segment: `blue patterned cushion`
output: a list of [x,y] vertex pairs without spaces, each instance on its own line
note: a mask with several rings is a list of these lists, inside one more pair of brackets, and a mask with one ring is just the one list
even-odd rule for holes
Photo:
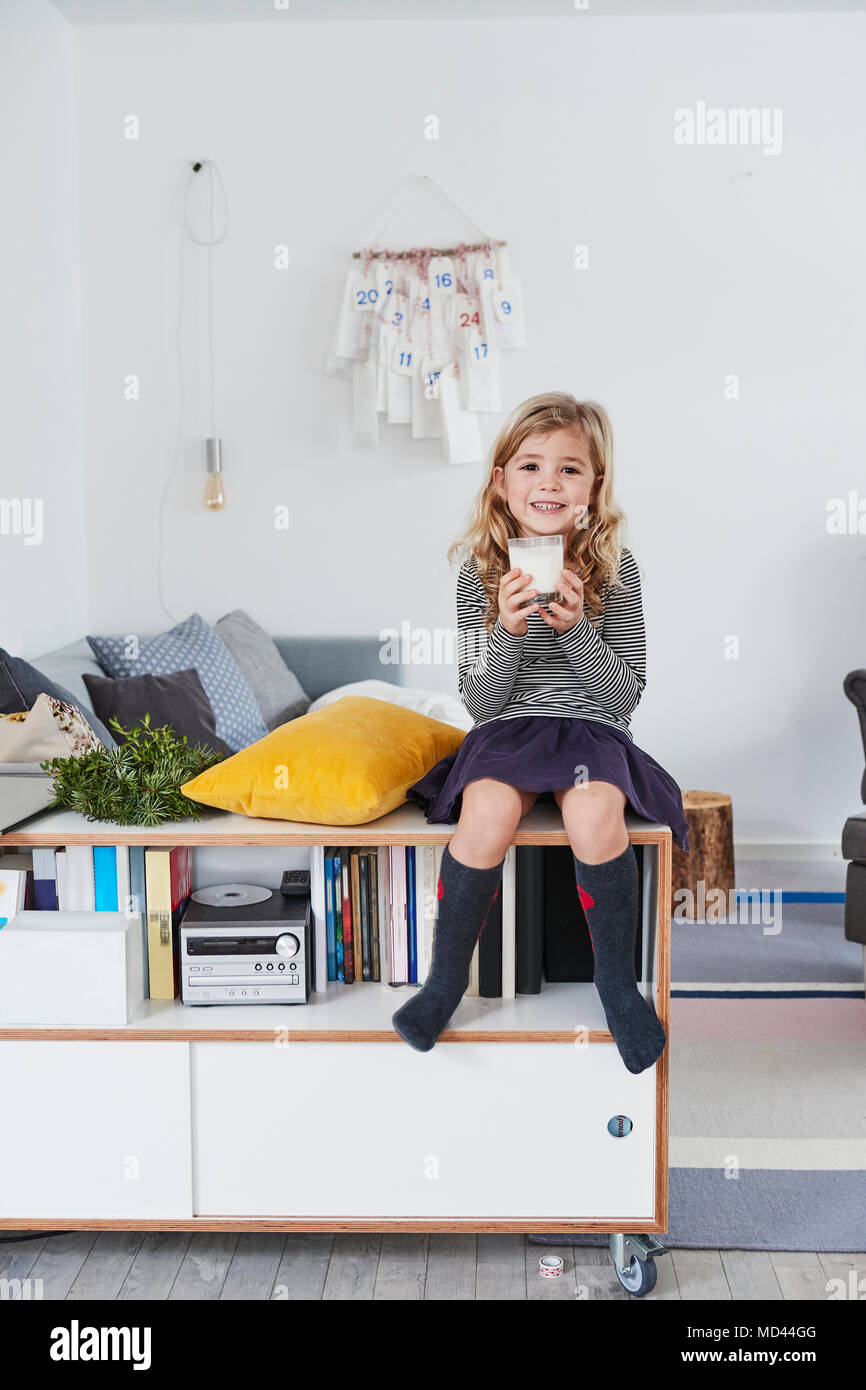
[[100,665],[107,675],[117,678],[147,674],[164,675],[193,668],[197,671],[202,685],[215,714],[217,735],[235,752],[267,736],[268,732],[252,689],[226,646],[210,625],[197,612],[169,631],[153,637],[86,637]]

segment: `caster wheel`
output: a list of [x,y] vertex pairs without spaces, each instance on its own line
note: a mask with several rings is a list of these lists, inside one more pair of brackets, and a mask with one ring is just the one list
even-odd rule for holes
[[632,1256],[628,1269],[624,1274],[615,1262],[615,1271],[620,1282],[629,1293],[637,1297],[642,1296],[649,1292],[655,1287],[657,1280],[657,1267],[654,1259],[650,1258],[643,1262]]

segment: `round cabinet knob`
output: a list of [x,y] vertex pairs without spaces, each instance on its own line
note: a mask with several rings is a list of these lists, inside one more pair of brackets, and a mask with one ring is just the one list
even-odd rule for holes
[[277,938],[275,945],[276,952],[281,956],[288,957],[296,955],[300,949],[300,943],[298,937],[291,933],[284,933]]

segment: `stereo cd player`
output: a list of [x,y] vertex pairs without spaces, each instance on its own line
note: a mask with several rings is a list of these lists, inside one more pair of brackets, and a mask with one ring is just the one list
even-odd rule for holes
[[181,992],[184,1005],[292,1003],[308,1003],[313,977],[313,939],[311,929],[311,906],[309,896],[288,896],[274,892],[267,900],[245,905],[214,906],[190,899],[180,925]]

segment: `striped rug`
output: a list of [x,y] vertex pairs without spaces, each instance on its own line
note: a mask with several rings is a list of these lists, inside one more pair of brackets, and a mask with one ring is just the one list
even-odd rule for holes
[[[762,916],[754,899],[717,923],[672,922],[670,1066],[670,1152],[669,1231],[658,1238],[671,1247],[836,1252],[866,1252],[866,1012],[862,947],[843,938],[844,894],[784,894],[774,910],[768,897]],[[579,1236],[573,1243],[606,1245],[606,1236]]]

